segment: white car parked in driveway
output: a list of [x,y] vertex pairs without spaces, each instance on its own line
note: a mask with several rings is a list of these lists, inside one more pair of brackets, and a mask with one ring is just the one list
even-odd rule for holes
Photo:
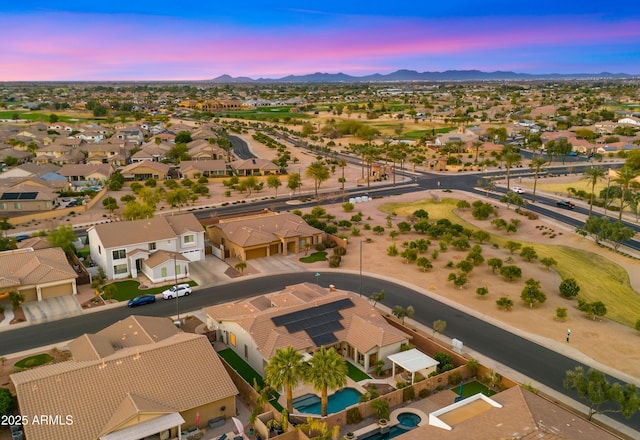
[[179,284],[174,286],[162,292],[162,298],[166,300],[167,299],[174,299],[180,296],[188,296],[192,291],[191,287],[187,284]]

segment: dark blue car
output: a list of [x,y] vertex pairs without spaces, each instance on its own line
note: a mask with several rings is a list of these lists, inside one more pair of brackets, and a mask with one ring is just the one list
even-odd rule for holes
[[156,301],[156,297],[153,295],[149,294],[145,294],[136,297],[132,299],[128,302],[128,307],[134,307],[151,303],[153,303]]

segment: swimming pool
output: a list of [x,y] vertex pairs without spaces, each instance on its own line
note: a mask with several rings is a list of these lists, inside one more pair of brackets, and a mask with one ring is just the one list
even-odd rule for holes
[[399,424],[408,429],[413,428],[418,426],[422,419],[419,415],[413,413],[406,412],[400,413],[397,417]]
[[[361,394],[360,392],[353,388],[345,388],[329,396],[328,399],[328,413],[331,414],[341,411],[346,408],[359,402]],[[315,394],[305,394],[305,395],[298,397],[293,400],[293,407],[301,413],[314,414],[321,414],[321,398]]]
[[384,432],[379,428],[372,431],[363,435],[359,435],[358,438],[360,440],[385,440],[397,437],[406,433],[413,428],[404,429],[399,425],[395,425],[386,430]]

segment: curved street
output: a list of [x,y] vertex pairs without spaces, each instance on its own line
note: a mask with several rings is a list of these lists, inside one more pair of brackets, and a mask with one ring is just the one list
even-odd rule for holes
[[[317,282],[326,287],[333,283],[337,288],[360,292],[366,295],[384,288],[387,295],[383,304],[390,307],[394,305],[412,305],[415,309],[415,320],[429,328],[434,320],[441,319],[447,322],[446,337],[460,339],[466,347],[508,367],[556,391],[576,400],[577,396],[563,388],[562,383],[566,371],[583,364],[547,348],[424,295],[419,290],[384,279],[343,272],[319,272],[320,276],[316,277],[315,272],[298,272],[248,278],[216,286],[199,289],[194,294],[175,301],[161,301],[135,309],[119,307],[58,321],[29,326],[24,328],[3,332],[3,343],[0,349],[0,356],[35,347],[63,342],[85,333],[93,333],[131,314],[154,316],[176,315],[178,305],[181,313],[197,310],[206,306],[279,290],[288,285],[304,282]],[[628,420],[617,414],[609,414],[611,418],[635,430],[640,430],[640,414],[636,413],[634,417]],[[618,379],[609,377],[613,381],[623,382]]]

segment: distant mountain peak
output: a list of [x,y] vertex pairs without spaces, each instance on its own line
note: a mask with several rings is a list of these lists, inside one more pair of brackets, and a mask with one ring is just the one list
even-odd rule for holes
[[222,75],[207,81],[215,83],[279,83],[296,82],[300,83],[337,82],[407,82],[430,81],[480,81],[503,80],[524,80],[565,79],[614,78],[629,78],[634,76],[622,73],[615,74],[607,72],[596,74],[577,73],[573,74],[559,74],[555,73],[545,74],[537,74],[517,73],[510,71],[503,71],[485,72],[473,69],[469,70],[448,70],[440,72],[422,72],[406,69],[401,69],[388,74],[377,73],[359,77],[346,74],[341,72],[337,73],[316,72],[312,74],[300,75],[289,75],[276,79],[264,78],[254,79],[247,77],[233,77],[227,74]]

